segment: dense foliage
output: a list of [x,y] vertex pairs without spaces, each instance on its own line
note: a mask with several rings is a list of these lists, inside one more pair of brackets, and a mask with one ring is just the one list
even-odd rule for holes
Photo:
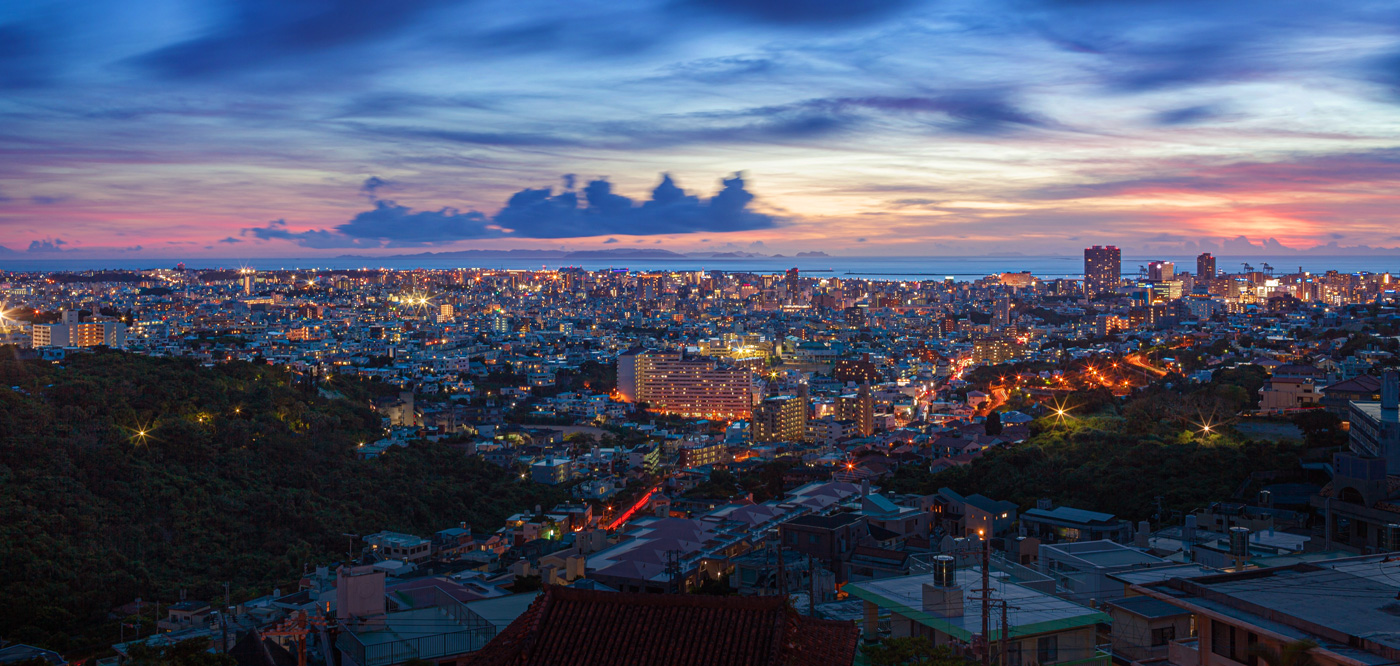
[[337,381],[321,388],[293,382],[290,375],[270,365],[231,363],[208,369],[188,361],[105,352],[72,356],[61,364],[16,360],[13,350],[0,357],[0,572],[0,637],[65,650],[90,648],[116,639],[117,625],[111,609],[134,599],[173,601],[183,588],[193,598],[222,598],[223,582],[231,582],[235,599],[269,592],[274,585],[292,583],[306,566],[343,559],[348,543],[343,533],[364,534],[386,529],[425,534],[464,522],[490,530],[521,508],[563,500],[562,491],[532,484],[448,445],[424,443],[392,449],[379,459],[360,460],[357,443],[380,437],[380,418],[368,408],[369,395],[361,382]]
[[[1223,382],[1207,384],[1187,395],[1156,387],[1141,391],[1121,406],[1093,392],[1074,393],[1068,401],[1075,414],[1061,419],[1052,414],[1033,422],[1031,439],[1013,448],[989,450],[971,465],[932,474],[917,466],[904,466],[883,484],[889,491],[931,493],[944,486],[964,494],[977,493],[1030,508],[1043,497],[1060,504],[1115,514],[1131,521],[1155,516],[1159,496],[1166,511],[1190,511],[1233,496],[1256,472],[1298,470],[1305,444],[1297,441],[1255,441],[1240,436],[1229,427],[1222,407],[1244,391],[1235,383]],[[1336,417],[1308,415],[1304,431],[1308,446],[1336,446]]]

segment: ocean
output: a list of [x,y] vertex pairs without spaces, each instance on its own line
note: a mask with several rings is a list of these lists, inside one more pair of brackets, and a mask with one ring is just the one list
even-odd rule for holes
[[[1043,279],[1081,277],[1084,266],[1081,256],[1006,256],[795,257],[634,259],[616,258],[567,260],[563,259],[399,257],[289,258],[242,259],[232,258],[195,258],[184,260],[188,268],[251,268],[259,270],[300,269],[356,269],[360,268],[417,269],[483,268],[513,270],[533,270],[574,266],[590,270],[625,269],[636,271],[698,271],[719,270],[730,272],[779,273],[795,267],[806,276],[918,281],[936,279],[974,280],[994,273],[1028,271]],[[1260,271],[1267,262],[1278,275],[1302,270],[1318,274],[1330,270],[1351,273],[1360,272],[1400,274],[1400,255],[1323,256],[1301,255],[1272,258],[1260,256],[1217,256],[1217,270],[1228,273],[1241,272],[1246,263]],[[133,270],[174,267],[180,259],[52,259],[0,260],[0,270],[17,272],[116,269]],[[1151,256],[1124,256],[1122,264],[1125,277],[1139,275],[1139,269],[1154,260],[1176,261],[1177,270],[1195,273],[1195,257]]]

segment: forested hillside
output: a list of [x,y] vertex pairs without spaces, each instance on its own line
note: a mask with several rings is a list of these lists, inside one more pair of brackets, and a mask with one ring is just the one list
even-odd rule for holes
[[173,601],[184,588],[194,598],[222,598],[223,582],[231,581],[236,599],[293,583],[304,567],[341,558],[348,544],[342,534],[394,529],[425,534],[465,521],[478,528],[493,528],[520,508],[559,501],[560,491],[526,483],[446,445],[425,444],[393,449],[377,461],[356,458],[357,443],[380,436],[379,422],[359,381],[340,381],[329,387],[344,398],[329,399],[273,366],[234,363],[206,369],[190,362],[109,352],[75,355],[61,363],[16,360],[14,348],[4,348],[0,364],[0,637],[64,650],[79,649],[116,639],[117,625],[108,612],[134,599]]

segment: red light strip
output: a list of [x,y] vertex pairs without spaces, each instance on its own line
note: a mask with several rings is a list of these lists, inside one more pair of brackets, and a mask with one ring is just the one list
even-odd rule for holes
[[648,491],[645,495],[630,507],[622,514],[603,529],[611,531],[616,529],[627,522],[630,518],[648,502],[653,494],[660,488],[657,486]]

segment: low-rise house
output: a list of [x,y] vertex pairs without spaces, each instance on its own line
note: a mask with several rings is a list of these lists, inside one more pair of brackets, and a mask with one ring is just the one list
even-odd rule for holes
[[[864,629],[867,640],[880,636],[880,618],[889,617],[889,637],[927,637],[937,646],[948,646],[963,654],[969,654],[978,634],[982,632],[982,604],[980,594],[972,592],[983,585],[980,569],[949,569],[945,572],[855,582],[845,585],[842,590],[864,602]],[[999,619],[985,638],[993,653],[992,662],[998,663],[1000,643],[1004,633],[1007,645],[1006,663],[1013,666],[1070,664],[1108,666],[1112,658],[1096,646],[1097,626],[1112,619],[1103,612],[993,576],[989,580],[990,598],[1009,603],[1008,626],[1001,628]],[[993,616],[1000,618],[1001,610],[991,609]]]
[[1046,506],[1028,510],[1021,515],[1021,531],[1028,536],[1033,536],[1045,543],[1109,540],[1125,543],[1131,540],[1132,530],[1130,522],[1117,519],[1115,515],[1061,506],[1052,508]]
[[1282,652],[1285,647],[1305,640],[1315,645],[1306,654],[1318,666],[1382,666],[1400,661],[1400,635],[1394,609],[1400,590],[1400,564],[1389,553],[1191,578],[1179,578],[1133,587],[1135,591],[1170,604],[1190,613],[1198,635],[1194,637],[1180,636],[1168,646],[1167,663],[1173,666],[1234,666],[1260,663],[1258,649]]

